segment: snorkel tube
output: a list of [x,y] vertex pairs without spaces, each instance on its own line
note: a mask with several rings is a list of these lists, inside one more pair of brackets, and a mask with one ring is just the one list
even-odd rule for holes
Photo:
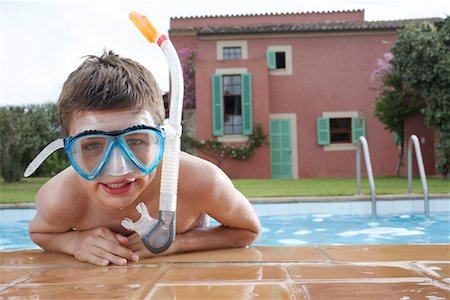
[[176,51],[173,45],[166,35],[160,34],[151,24],[146,17],[136,12],[131,12],[129,18],[145,37],[152,43],[157,43],[163,52],[168,63],[171,83],[171,90],[169,118],[164,121],[163,127],[166,135],[165,148],[162,164],[159,211],[159,219],[155,219],[150,216],[147,208],[143,203],[139,203],[136,208],[141,215],[140,219],[134,223],[129,218],[125,218],[121,223],[125,229],[136,231],[139,235],[146,248],[153,253],[157,254],[167,250],[175,239],[176,231],[176,212],[180,149],[182,128],[181,124],[184,87],[182,68]]

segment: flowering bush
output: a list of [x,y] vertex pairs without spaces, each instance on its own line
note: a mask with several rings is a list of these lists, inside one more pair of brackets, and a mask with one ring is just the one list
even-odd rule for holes
[[184,109],[190,109],[195,108],[195,69],[196,49],[184,48],[180,50],[179,49],[178,54],[183,71],[184,83]]
[[253,134],[249,136],[249,140],[247,143],[238,145],[222,143],[215,139],[201,140],[199,141],[189,136],[185,136],[183,141],[187,147],[192,147],[209,154],[215,156],[219,164],[225,159],[228,158],[239,160],[246,160],[250,158],[253,154],[255,149],[265,144],[266,139],[262,132],[261,126],[258,124],[256,124]]
[[389,52],[384,54],[382,58],[377,59],[377,68],[372,72],[371,77],[372,81],[381,81],[381,87],[378,89],[379,93],[376,99],[374,115],[385,125],[386,130],[396,133],[396,143],[399,144],[399,158],[396,169],[397,175],[400,175],[400,169],[403,165],[404,145],[404,123],[409,117],[418,113],[423,106],[423,99],[412,90],[405,86],[401,77],[394,66],[395,60],[393,54]]
[[375,107],[375,114],[386,126],[388,130],[396,132],[403,143],[403,124],[407,117],[420,112],[424,114],[426,124],[435,130],[438,138],[435,145],[437,161],[436,168],[444,175],[450,174],[450,84],[450,16],[445,19],[434,24],[423,22],[416,24],[412,23],[406,26],[399,34],[398,39],[391,50],[393,54],[385,54],[382,59],[377,60],[377,68],[372,74],[372,79],[382,80],[382,84]]
[[377,63],[377,67],[373,72],[371,76],[371,80],[373,81],[378,80],[383,80],[383,77],[389,74],[392,74],[394,70],[394,66],[390,63],[393,58],[393,57],[392,53],[388,52],[384,54],[382,58],[378,58],[376,62]]

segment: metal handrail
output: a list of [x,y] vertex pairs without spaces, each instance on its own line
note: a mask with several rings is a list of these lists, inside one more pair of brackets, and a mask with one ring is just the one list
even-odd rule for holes
[[374,180],[371,163],[369,150],[367,141],[365,137],[361,136],[358,141],[356,155],[356,166],[357,188],[357,194],[361,194],[361,154],[360,156],[361,149],[361,145],[363,150],[365,161],[366,168],[368,177],[371,194],[372,210],[372,217],[376,217],[377,212],[376,207],[376,196]]
[[408,150],[407,154],[408,158],[408,167],[407,171],[408,183],[408,193],[412,193],[412,145],[414,145],[415,154],[422,186],[424,197],[425,214],[428,216],[429,214],[429,209],[428,188],[427,181],[425,171],[421,149],[418,137],[414,134],[410,136],[408,144]]

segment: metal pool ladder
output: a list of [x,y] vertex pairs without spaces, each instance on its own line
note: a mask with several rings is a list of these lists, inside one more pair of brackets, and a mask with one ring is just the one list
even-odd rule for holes
[[425,215],[429,216],[429,210],[428,187],[427,182],[421,149],[418,137],[414,134],[410,136],[408,144],[408,153],[407,151],[408,163],[407,175],[408,181],[408,193],[412,194],[412,146],[414,146],[418,168],[423,190],[424,197]]
[[370,192],[371,190],[372,216],[376,217],[377,212],[376,205],[376,196],[374,180],[368,145],[366,138],[363,136],[361,136],[358,141],[356,155],[356,166],[357,188],[357,194],[361,194],[361,154],[360,156],[361,149],[361,145],[363,150],[365,162],[369,182]]

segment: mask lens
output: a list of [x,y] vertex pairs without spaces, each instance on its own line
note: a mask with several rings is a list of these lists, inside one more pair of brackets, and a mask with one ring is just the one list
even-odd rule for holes
[[156,132],[152,130],[137,130],[124,134],[123,139],[124,142],[129,151],[140,164],[147,170],[152,167],[155,163],[159,162],[161,154],[162,145],[162,141]]
[[87,136],[81,137],[74,141],[70,151],[73,162],[81,169],[86,173],[91,174],[95,170],[102,160],[108,147],[109,139],[104,136],[91,136]]

